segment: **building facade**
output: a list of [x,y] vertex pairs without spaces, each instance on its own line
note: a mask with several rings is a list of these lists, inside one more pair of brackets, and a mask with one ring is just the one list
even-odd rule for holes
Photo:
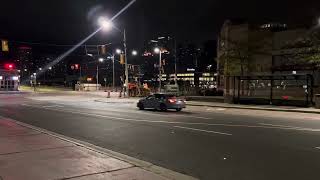
[[[263,25],[245,23],[239,24],[235,24],[230,21],[226,21],[222,27],[219,37],[217,52],[218,76],[218,87],[224,90],[225,97],[235,96],[250,97],[254,95],[264,98],[271,96],[271,98],[278,98],[289,97],[292,99],[303,99],[310,95],[311,91],[313,94],[317,92],[320,81],[319,74],[319,64],[320,60],[318,44],[314,43],[314,37],[312,31],[306,28],[300,28],[288,29],[286,24],[275,23],[261,24]],[[305,75],[311,75],[310,84],[308,77],[304,80],[286,80],[286,77],[296,77]],[[239,82],[235,82],[236,78],[246,77]],[[273,80],[274,77],[281,77],[280,80]],[[307,87],[312,86],[312,90],[308,90]],[[259,80],[262,76],[265,81]],[[251,78],[253,80],[246,80]]]

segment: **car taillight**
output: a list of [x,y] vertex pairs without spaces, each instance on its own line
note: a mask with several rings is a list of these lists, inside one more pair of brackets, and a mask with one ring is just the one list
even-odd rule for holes
[[176,103],[177,100],[175,99],[169,99],[167,100],[171,103]]

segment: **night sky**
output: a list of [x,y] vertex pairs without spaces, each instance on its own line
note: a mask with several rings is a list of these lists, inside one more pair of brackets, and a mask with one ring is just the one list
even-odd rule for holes
[[[254,0],[199,0],[195,1],[187,0],[138,0],[135,4],[117,19],[113,22],[120,28],[126,28],[128,32],[128,42],[130,47],[142,47],[144,41],[159,35],[171,34],[177,37],[178,41],[183,42],[194,42],[199,44],[206,40],[215,39],[223,21],[228,18],[237,19],[241,18],[264,22],[272,21],[283,22],[290,24],[301,24],[315,21],[316,17],[320,16],[320,2],[308,0],[302,1],[266,0],[262,1]],[[0,38],[6,38],[11,40],[63,44],[74,44],[96,29],[97,28],[96,19],[99,15],[104,14],[110,17],[118,11],[130,1],[127,0],[23,0],[3,0],[0,4]],[[120,41],[119,33],[117,31],[98,33],[90,42],[94,44],[108,42]]]

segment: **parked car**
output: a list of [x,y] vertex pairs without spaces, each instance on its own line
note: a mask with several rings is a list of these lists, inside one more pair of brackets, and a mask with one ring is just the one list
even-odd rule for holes
[[176,111],[180,111],[184,108],[186,108],[185,102],[183,100],[179,99],[174,95],[166,94],[154,94],[142,99],[137,103],[137,107],[141,110],[148,109],[155,109],[163,111],[167,111],[169,109],[175,109]]

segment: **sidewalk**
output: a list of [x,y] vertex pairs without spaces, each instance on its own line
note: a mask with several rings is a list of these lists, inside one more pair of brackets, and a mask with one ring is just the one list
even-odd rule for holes
[[239,109],[256,110],[276,111],[289,112],[307,113],[311,113],[320,114],[320,109],[316,109],[311,107],[309,108],[304,108],[287,106],[283,106],[263,105],[247,105],[231,104],[215,102],[210,102],[192,101],[187,101],[187,106],[205,106],[210,107],[229,108]]
[[28,125],[5,118],[0,117],[0,180],[35,180],[66,179],[83,180],[87,179],[100,180],[156,180],[179,179],[195,179],[178,173],[138,160],[131,160],[135,158],[124,160],[125,154],[118,158],[112,153],[106,153],[96,149],[76,142],[68,139],[61,138],[44,130],[40,130],[32,126]]

